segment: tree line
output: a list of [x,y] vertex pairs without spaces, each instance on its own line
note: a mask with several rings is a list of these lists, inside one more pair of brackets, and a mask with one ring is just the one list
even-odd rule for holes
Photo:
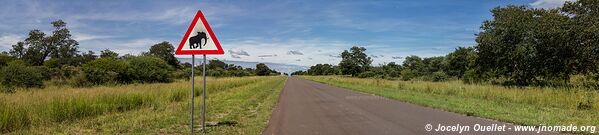
[[497,7],[491,10],[493,19],[482,22],[481,31],[476,36],[476,45],[472,47],[458,47],[452,52],[444,56],[422,58],[414,55],[406,57],[401,65],[393,62],[376,66],[371,66],[372,59],[363,52],[367,49],[360,47],[354,47],[341,53],[342,60],[338,65],[318,64],[311,67],[306,71],[299,71],[292,74],[299,75],[349,75],[359,77],[397,78],[405,80],[418,79],[422,80],[441,81],[449,79],[460,79],[468,83],[475,83],[490,82],[496,84],[519,86],[568,86],[574,83],[586,86],[598,87],[599,73],[599,1],[593,0],[579,0],[574,2],[566,2],[561,8],[551,9],[532,8],[525,6],[510,5],[503,7]]
[[[53,29],[52,33],[48,35],[40,30],[36,29],[30,31],[26,39],[18,42],[7,52],[0,53],[0,82],[1,86],[0,91],[7,92],[14,92],[16,88],[21,88],[42,87],[46,84],[55,85],[69,85],[79,87],[109,84],[145,83],[164,82],[172,82],[174,79],[185,78],[189,79],[191,71],[192,65],[188,63],[180,63],[174,54],[174,49],[173,45],[165,41],[152,45],[147,52],[143,52],[139,55],[126,54],[122,56],[110,49],[101,50],[99,55],[92,51],[82,52],[79,51],[79,43],[73,39],[71,34],[64,21],[58,20],[51,22]],[[256,69],[246,68],[231,64],[226,64],[219,60],[211,60],[207,66],[208,70],[207,75],[219,77],[231,76],[272,75],[277,75],[281,73],[268,68],[265,64],[261,63],[256,65]],[[194,67],[198,71],[200,71],[202,64]]]

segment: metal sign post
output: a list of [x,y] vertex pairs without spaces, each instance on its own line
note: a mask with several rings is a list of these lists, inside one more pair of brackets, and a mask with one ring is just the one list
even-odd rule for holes
[[207,91],[206,90],[206,54],[204,54],[203,57],[203,87],[202,104],[202,130],[205,134],[205,109],[206,111],[205,106],[205,100]]
[[194,77],[195,60],[195,55],[192,55],[192,60],[191,77],[191,113],[190,124],[191,134],[193,134],[194,129],[193,125],[194,119],[193,115],[194,109],[194,101],[195,93],[194,86],[195,80],[194,82],[195,75]]
[[219,55],[225,54],[216,36],[210,27],[204,16],[199,9],[187,31],[183,37],[179,45],[175,51],[175,54],[180,55],[192,55],[191,84],[192,82],[191,113],[190,123],[191,135],[194,131],[194,116],[194,103],[195,91],[194,82],[195,54],[203,54],[203,83],[202,106],[201,118],[202,120],[202,132],[206,133],[205,132],[205,117],[206,109],[205,100],[207,91],[206,90],[206,54]]

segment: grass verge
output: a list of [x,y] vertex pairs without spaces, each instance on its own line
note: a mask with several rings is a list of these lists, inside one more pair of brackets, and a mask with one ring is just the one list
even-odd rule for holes
[[[87,88],[52,87],[22,91],[12,94],[0,94],[0,133],[19,134],[90,134],[106,133],[111,134],[134,133],[154,133],[173,134],[189,132],[189,108],[190,87],[189,81],[179,81],[172,83],[138,84],[115,86],[106,86]],[[270,111],[276,102],[276,98],[284,85],[285,77],[271,76],[269,77],[242,77],[220,78],[208,78],[207,83],[208,94],[207,103],[209,110],[207,114],[209,121],[220,122],[224,121],[237,122],[233,125],[221,125],[207,128],[209,134],[227,134],[244,133],[259,134],[270,115]],[[196,122],[199,122],[201,103],[200,98],[196,98]],[[196,81],[196,93],[201,93],[201,81]],[[225,118],[211,116],[216,114],[229,116]],[[218,104],[222,102],[226,103],[231,101],[239,101],[232,104]],[[236,109],[230,112],[221,112],[216,110],[229,110]],[[254,117],[245,114],[257,113]],[[234,133],[228,131],[240,131]]]
[[486,85],[476,85],[464,84],[458,81],[446,82],[399,81],[378,79],[365,79],[337,76],[301,76],[301,78],[323,83],[352,90],[425,106],[463,114],[470,116],[482,117],[522,125],[568,125],[572,124],[582,126],[599,126],[599,93],[596,91],[581,89],[541,88],[536,87],[522,88],[509,88],[500,86]]

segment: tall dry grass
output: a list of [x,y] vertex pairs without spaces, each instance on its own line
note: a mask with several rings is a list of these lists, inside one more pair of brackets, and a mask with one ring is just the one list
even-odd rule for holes
[[[543,107],[551,107],[569,109],[592,109],[599,112],[599,92],[583,88],[566,88],[544,87],[526,87],[522,88],[514,87],[508,87],[493,85],[465,84],[460,81],[440,82],[416,81],[403,81],[380,79],[365,79],[345,77],[335,76],[301,76],[304,78],[330,84],[355,85],[362,85],[366,87],[386,88],[381,90],[407,90],[440,95],[447,95],[468,98],[475,98],[510,103],[520,103]],[[583,107],[588,104],[588,108]]]
[[[190,85],[189,81],[178,81],[171,83],[137,84],[114,86],[101,86],[89,88],[79,88],[52,86],[41,89],[34,89],[20,90],[15,93],[9,94],[4,93],[0,94],[0,133],[5,133],[28,128],[34,125],[42,125],[60,122],[67,122],[86,117],[91,117],[101,115],[108,113],[122,112],[135,109],[147,107],[152,108],[163,106],[172,102],[177,102],[187,100],[190,96]],[[233,77],[229,78],[207,78],[207,89],[218,92],[261,81],[269,80],[269,77]],[[200,95],[202,83],[201,78],[196,78],[196,96]]]

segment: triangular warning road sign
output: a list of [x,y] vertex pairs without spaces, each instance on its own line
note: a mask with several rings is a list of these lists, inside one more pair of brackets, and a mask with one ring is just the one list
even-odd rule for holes
[[180,43],[175,53],[175,54],[179,55],[188,54],[225,54],[217,38],[200,10],[199,9],[186,33]]

